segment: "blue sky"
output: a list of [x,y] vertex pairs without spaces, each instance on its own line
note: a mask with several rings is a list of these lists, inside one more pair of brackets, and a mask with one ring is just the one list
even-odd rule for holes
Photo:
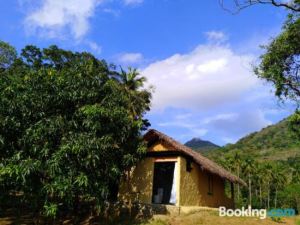
[[[27,44],[32,44],[43,47],[53,44],[75,51],[89,51],[98,57],[125,67],[130,65],[139,68],[141,74],[148,78],[148,84],[154,87],[152,110],[146,115],[154,128],[160,130],[180,141],[184,142],[194,137],[210,140],[220,145],[232,143],[247,134],[279,121],[293,112],[293,106],[280,104],[273,96],[271,87],[255,77],[252,71],[252,66],[258,63],[259,55],[262,51],[258,46],[266,43],[279,32],[286,15],[285,11],[276,7],[259,5],[248,8],[234,16],[221,8],[218,0],[68,0],[14,0],[1,2],[0,13],[0,39],[9,42],[19,50]],[[230,7],[230,0],[226,0],[226,6]]]

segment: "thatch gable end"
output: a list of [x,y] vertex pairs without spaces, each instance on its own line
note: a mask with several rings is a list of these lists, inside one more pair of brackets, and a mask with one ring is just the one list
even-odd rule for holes
[[214,162],[200,154],[194,151],[190,148],[182,144],[170,137],[156,130],[152,129],[151,129],[144,135],[144,139],[148,144],[149,149],[152,145],[158,141],[160,141],[164,143],[168,146],[170,146],[170,150],[173,151],[177,151],[187,156],[191,157],[193,161],[199,165],[203,169],[208,171],[213,174],[220,176],[222,178],[234,183],[239,183],[245,186],[246,186],[246,183],[242,180]]

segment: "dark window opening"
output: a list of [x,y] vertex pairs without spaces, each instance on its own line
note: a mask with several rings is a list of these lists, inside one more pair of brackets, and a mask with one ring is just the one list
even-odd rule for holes
[[186,159],[186,170],[187,172],[191,172],[192,168],[192,161],[190,159]]
[[154,165],[153,189],[152,198],[152,202],[158,204],[170,204],[170,200],[173,182],[175,163],[176,162],[156,162]]

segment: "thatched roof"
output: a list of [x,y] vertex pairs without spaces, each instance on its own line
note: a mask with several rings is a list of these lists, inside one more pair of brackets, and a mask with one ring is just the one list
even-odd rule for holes
[[242,180],[236,176],[232,174],[214,162],[200,154],[201,153],[196,152],[188,147],[178,142],[172,138],[156,130],[152,129],[151,129],[144,135],[144,139],[149,143],[150,142],[151,143],[159,140],[165,142],[165,143],[173,148],[172,151],[179,151],[179,152],[192,158],[194,162],[198,164],[203,169],[208,171],[213,174],[217,175],[234,183],[239,183],[246,186],[246,183]]

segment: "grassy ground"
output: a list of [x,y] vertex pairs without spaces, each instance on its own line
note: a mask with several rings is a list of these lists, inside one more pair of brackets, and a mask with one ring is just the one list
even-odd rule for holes
[[216,212],[200,212],[192,214],[177,216],[156,216],[148,222],[142,223],[142,225],[258,225],[256,224],[263,225],[278,225],[282,224],[287,225],[300,225],[300,216],[287,218],[283,218],[282,221],[278,222],[273,221],[269,218],[262,220],[258,218],[248,218],[226,217],[219,217]]
[[[185,215],[176,216],[158,215],[154,216],[153,218],[146,221],[131,221],[124,219],[120,221],[116,222],[107,222],[96,219],[86,218],[82,218],[82,220],[76,224],[85,225],[108,225],[106,224],[115,225],[241,225],[257,225],[255,224],[264,225],[278,225],[282,224],[287,225],[300,225],[300,216],[287,218],[283,218],[281,222],[277,222],[273,221],[269,218],[263,220],[256,218],[248,218],[226,217],[219,217],[217,212],[198,212]],[[34,224],[29,215],[25,216],[14,216],[12,215],[4,217],[5,216],[0,217],[0,225],[25,224]],[[73,220],[66,220],[58,222],[51,222],[47,224],[61,224],[68,225],[75,224]],[[44,224],[43,222],[39,224]]]

